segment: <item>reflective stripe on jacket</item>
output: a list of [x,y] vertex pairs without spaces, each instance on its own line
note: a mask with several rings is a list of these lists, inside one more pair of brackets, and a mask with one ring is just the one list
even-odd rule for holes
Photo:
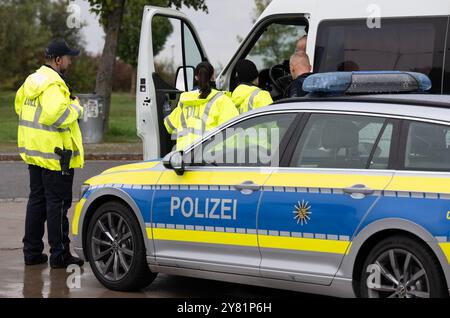
[[181,93],[179,105],[174,109],[170,115],[165,118],[164,123],[167,130],[172,136],[172,139],[177,139],[176,150],[183,150],[201,137],[205,133],[215,128],[225,122],[233,118],[239,114],[230,98],[223,93],[213,89],[206,99],[199,99],[199,91]]
[[54,153],[55,147],[73,151],[70,163],[70,168],[82,168],[84,164],[84,153],[81,132],[77,120],[83,116],[83,109],[77,100],[71,100],[69,88],[57,72],[47,66],[43,66],[29,77],[17,92],[15,100],[15,111],[19,117],[18,138],[18,147],[21,157],[27,164],[36,165],[43,168],[56,171],[61,171],[59,156]]
[[259,89],[258,87],[241,84],[233,91],[232,96],[232,101],[236,106],[240,114],[265,106],[272,104],[273,102],[272,98],[269,92]]

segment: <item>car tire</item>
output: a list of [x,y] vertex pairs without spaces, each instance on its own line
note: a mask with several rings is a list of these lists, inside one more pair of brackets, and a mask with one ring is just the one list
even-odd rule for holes
[[120,202],[107,202],[99,207],[95,212],[89,224],[86,237],[87,257],[95,276],[103,285],[109,289],[117,291],[137,291],[147,286],[155,279],[156,275],[150,271],[146,259],[146,249],[140,226],[129,208]]
[[397,235],[381,241],[370,251],[362,268],[359,284],[359,296],[365,298],[384,298],[388,297],[393,298],[440,298],[449,296],[448,291],[440,265],[432,251],[417,239],[401,235]]

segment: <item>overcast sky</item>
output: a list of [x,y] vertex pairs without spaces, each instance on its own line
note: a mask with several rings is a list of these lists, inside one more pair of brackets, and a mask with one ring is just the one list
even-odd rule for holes
[[[210,60],[216,68],[220,64],[225,66],[236,50],[238,46],[237,36],[246,37],[252,26],[252,16],[254,5],[254,0],[206,0],[209,10],[209,14],[183,8],[180,11],[184,12],[192,22],[196,28]],[[98,23],[97,17],[89,12],[89,5],[87,0],[75,0],[74,2],[81,7],[81,17],[87,24],[83,31],[87,45],[88,51],[95,53],[101,53],[104,42],[104,34],[102,29]],[[169,59],[171,55],[171,48],[167,46],[163,52]]]

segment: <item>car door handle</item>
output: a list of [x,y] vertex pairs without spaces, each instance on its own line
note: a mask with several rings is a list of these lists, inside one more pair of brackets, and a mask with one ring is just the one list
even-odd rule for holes
[[257,191],[261,189],[261,186],[257,184],[256,184],[252,181],[246,181],[242,183],[237,185],[234,185],[234,188],[239,191],[240,191],[245,194],[250,194],[255,191]]
[[369,188],[365,185],[361,184],[356,184],[351,187],[343,189],[344,193],[352,195],[364,195],[364,196],[373,194],[375,192],[374,190]]

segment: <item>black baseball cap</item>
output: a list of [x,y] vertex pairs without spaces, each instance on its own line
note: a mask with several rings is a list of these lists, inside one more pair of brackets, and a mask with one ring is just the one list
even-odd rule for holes
[[70,48],[65,41],[53,40],[48,46],[45,51],[45,55],[49,58],[53,58],[65,56],[77,56],[80,52],[79,50],[73,49]]
[[249,60],[239,60],[236,65],[235,69],[237,74],[238,81],[241,83],[250,83],[257,79],[259,75],[256,65],[251,61]]

